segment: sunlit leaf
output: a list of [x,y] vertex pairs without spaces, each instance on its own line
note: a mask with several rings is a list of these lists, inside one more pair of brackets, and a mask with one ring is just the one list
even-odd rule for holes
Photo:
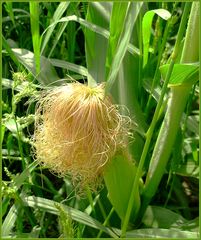
[[151,33],[151,28],[154,15],[156,14],[162,18],[162,19],[167,20],[171,17],[171,15],[168,10],[162,9],[154,9],[156,10],[151,10],[146,12],[143,18],[142,25],[143,43],[143,66],[145,66],[147,64],[149,51],[149,45]]
[[[134,180],[136,172],[136,166],[124,155],[120,154],[116,154],[116,156],[108,163],[104,172],[104,178],[105,182],[108,192],[108,197],[110,200],[113,206],[121,219],[124,219],[127,210],[128,204],[130,197],[130,193],[131,193]],[[139,209],[140,205],[140,201],[139,194],[138,190],[136,188],[136,192],[135,203],[134,203],[131,215],[131,219],[134,219],[136,213]]]
[[22,197],[23,203],[24,201],[25,206],[33,207],[34,208],[38,208],[52,214],[57,215],[59,214],[58,208],[54,206],[56,205],[54,204],[58,205],[58,204],[70,215],[72,219],[83,224],[91,227],[97,229],[104,231],[112,237],[117,237],[112,230],[103,226],[100,222],[84,213],[78,210],[64,205],[54,201],[48,199],[32,196],[28,196],[30,197]]
[[[199,77],[199,65],[197,64],[175,64],[169,82],[169,87],[179,86],[181,85],[183,86],[188,85],[192,85],[196,83],[198,81]],[[163,78],[164,80],[169,67],[169,64],[159,67]]]
[[57,81],[59,78],[55,70],[49,60],[43,56],[41,56],[41,69],[39,74],[37,74],[34,59],[34,55],[31,51],[24,49],[17,48],[12,49],[12,50],[20,63],[29,71],[33,74],[33,75],[41,84],[46,85],[53,82]]

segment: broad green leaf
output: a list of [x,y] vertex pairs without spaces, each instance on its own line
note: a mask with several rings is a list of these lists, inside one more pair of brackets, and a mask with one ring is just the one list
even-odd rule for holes
[[[70,21],[74,21],[79,23],[83,26],[91,30],[92,31],[97,33],[103,36],[107,39],[109,38],[109,31],[104,28],[103,28],[88,21],[75,15],[71,15],[73,16],[64,17],[57,21],[48,26],[50,27],[46,28],[44,32],[42,33],[41,38],[45,35],[46,31],[51,27],[59,23],[69,22]],[[139,49],[131,44],[128,44],[127,50],[132,54],[135,55],[139,55],[140,53]],[[137,8],[136,11],[139,11],[139,8]]]
[[[199,77],[199,65],[195,64],[175,64],[169,82],[169,87],[179,86],[183,86],[187,85],[189,86],[194,84],[198,81]],[[165,79],[169,66],[169,64],[168,64],[161,66],[160,69],[162,76],[163,79]]]
[[[93,31],[92,32],[90,28],[86,28],[84,32],[85,38],[85,48],[87,67],[88,70],[97,83],[104,82],[105,80],[105,68],[106,54],[108,43],[107,38]],[[107,30],[109,26],[109,23],[111,7],[112,3],[106,2],[90,2],[88,8],[86,19],[89,22],[94,24]]]
[[43,37],[48,30],[48,29],[57,24],[60,23],[66,22],[73,21],[77,22],[83,26],[90,29],[92,31],[100,34],[106,38],[110,37],[109,36],[109,32],[106,29],[92,23],[88,21],[86,21],[86,20],[75,15],[71,15],[73,16],[62,17],[61,19],[54,22],[46,28],[44,32],[42,33],[41,38]]
[[27,197],[22,197],[22,199],[24,203],[25,206],[28,206],[34,208],[39,208],[39,209],[55,215],[58,215],[59,213],[59,209],[55,206],[58,205],[68,213],[66,214],[70,214],[71,218],[76,221],[83,224],[91,227],[97,229],[101,230],[108,234],[112,237],[118,237],[112,230],[104,226],[98,221],[85,213],[78,210],[59,203],[51,200],[39,197],[31,196]]
[[110,35],[108,45],[106,63],[106,77],[107,77],[112,63],[113,57],[115,54],[116,49],[118,44],[124,27],[126,15],[130,4],[129,2],[114,2],[113,4],[111,16],[110,21]]
[[171,17],[171,15],[167,10],[163,9],[154,9],[156,10],[151,10],[146,12],[143,18],[142,22],[142,26],[143,44],[143,66],[145,66],[147,64],[149,51],[149,45],[151,33],[151,28],[154,15],[156,14],[162,18],[162,19],[167,20]]
[[41,56],[41,70],[39,74],[37,74],[35,66],[34,58],[34,54],[30,51],[25,49],[15,48],[12,49],[12,50],[20,63],[29,71],[33,74],[33,75],[41,84],[46,85],[50,83],[56,82],[59,78],[54,68],[48,59],[43,56]]
[[[103,174],[105,183],[108,191],[108,197],[112,204],[115,210],[118,214],[121,219],[123,220],[125,216],[127,209],[134,180],[136,172],[136,167],[126,155],[121,153],[117,153],[109,163],[107,164]],[[131,215],[131,219],[134,219],[136,217],[135,214],[139,209],[140,205],[140,198],[139,194],[138,189],[136,189],[136,193],[135,200],[132,211]]]
[[181,226],[181,225],[187,222],[187,220],[185,219],[180,215],[172,211],[162,207],[156,206],[149,206],[146,211],[143,217],[142,221],[146,226],[148,228],[164,228],[162,229],[177,228]]
[[[130,114],[135,121],[137,125],[140,132],[144,132],[146,128],[146,125],[144,116],[138,102],[138,95],[139,67],[139,55],[134,55],[127,51],[121,63],[116,58],[116,63],[121,65],[114,69],[113,68],[114,74],[117,74],[116,79],[111,89],[111,93],[118,104],[123,105],[127,107],[129,111],[126,110],[123,114]],[[123,30],[125,22],[124,23],[125,17],[127,13],[128,7],[128,3],[115,3],[113,7],[110,25],[110,34],[108,50],[107,55],[107,59],[106,70],[107,74],[112,65],[113,59],[115,62],[115,56],[123,38],[127,33]],[[134,3],[136,6],[135,11],[131,12],[133,24],[135,24],[139,13],[141,9],[141,3]],[[132,33],[132,42],[137,42],[138,40],[136,35]],[[129,31],[133,32],[133,28]],[[119,56],[120,58],[123,56]]]
[[143,134],[143,136],[147,128],[147,125],[145,121],[145,117],[138,101],[138,92],[137,94],[138,86],[138,76],[139,58],[134,57],[134,56],[127,52],[125,56],[119,69],[118,76],[118,77],[115,84],[112,89],[112,94],[119,95],[115,99],[117,102],[119,104],[127,107],[128,110],[123,111],[123,114],[129,114],[134,121],[137,126],[139,132]]
[[186,105],[186,101],[189,95],[191,88],[187,87],[181,89],[179,88],[171,88],[171,97],[169,100],[167,109],[166,114],[159,132],[157,140],[155,144],[154,150],[149,164],[149,167],[146,178],[145,186],[143,190],[143,195],[145,199],[151,199],[156,192],[161,179],[164,173],[169,159],[172,152],[175,141],[180,124],[181,119],[184,109]]
[[142,5],[142,2],[139,3],[135,2],[131,2],[126,13],[126,15],[124,19],[124,25],[122,26],[123,28],[118,40],[118,44],[116,48],[116,50],[113,56],[112,55],[113,58],[111,66],[109,70],[109,73],[106,80],[107,84],[106,85],[106,92],[109,92],[112,86],[115,81],[120,68],[124,57],[128,47],[133,28],[135,21],[138,15],[140,9]]
[[182,231],[179,229],[162,229],[158,228],[154,229],[146,228],[148,229],[140,229],[127,232],[126,237],[129,238],[152,238],[156,239],[157,238],[176,239],[180,238],[182,239],[186,238],[195,239],[199,239],[199,234],[198,232]]

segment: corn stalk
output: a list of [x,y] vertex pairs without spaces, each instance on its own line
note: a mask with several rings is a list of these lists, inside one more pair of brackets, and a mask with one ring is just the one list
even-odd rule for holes
[[[172,150],[180,124],[183,112],[185,108],[194,81],[189,80],[187,83],[182,82],[178,85],[171,85],[170,93],[170,97],[167,109],[163,123],[160,130],[150,163],[149,168],[146,179],[144,190],[142,195],[143,197],[142,213],[146,208],[149,203],[156,192],[159,185],[161,179],[165,171],[166,166],[171,154]],[[184,46],[180,63],[193,63],[199,60],[199,30],[199,3],[193,2],[188,23],[185,40]],[[177,48],[172,57],[172,62],[175,58],[175,54],[179,51]],[[190,3],[186,3],[186,5]]]

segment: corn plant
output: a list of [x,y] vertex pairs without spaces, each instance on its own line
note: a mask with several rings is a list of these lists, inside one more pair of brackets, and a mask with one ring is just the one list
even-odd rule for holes
[[2,181],[2,237],[33,238],[99,238],[103,237],[116,238],[199,238],[198,203],[199,157],[199,100],[199,19],[200,9],[199,2],[79,2],[41,2],[31,1],[26,3],[14,2],[6,2],[2,4],[2,108],[3,116],[1,130],[3,176]]

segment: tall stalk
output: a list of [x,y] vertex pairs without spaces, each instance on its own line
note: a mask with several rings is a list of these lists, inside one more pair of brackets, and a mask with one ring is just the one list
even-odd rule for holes
[[[151,199],[156,192],[162,177],[165,171],[166,166],[172,151],[175,140],[180,124],[181,118],[187,102],[192,86],[192,85],[189,81],[189,84],[182,84],[178,86],[172,86],[170,92],[170,97],[167,109],[163,123],[160,130],[154,150],[152,155],[143,193],[143,203],[142,208],[145,210]],[[199,30],[199,3],[193,2],[188,23],[183,51],[182,52],[181,63],[191,63],[195,62],[199,60]]]
[[[167,89],[167,86],[174,66],[175,60],[177,57],[179,50],[180,45],[186,28],[186,25],[191,4],[190,2],[186,2],[185,6],[178,33],[177,38],[171,60],[170,65],[162,90],[154,115],[153,119],[151,123],[150,127],[147,132],[146,140],[141,157],[138,167],[136,175],[134,181],[126,213],[125,218],[122,225],[122,230],[121,237],[125,237],[127,228],[129,222],[130,216],[134,202],[136,189],[138,188],[139,181],[141,176],[144,164],[149,148],[152,137],[159,114],[163,101],[164,96]],[[146,204],[143,205],[141,209],[145,209],[145,207],[149,201],[146,201]]]

